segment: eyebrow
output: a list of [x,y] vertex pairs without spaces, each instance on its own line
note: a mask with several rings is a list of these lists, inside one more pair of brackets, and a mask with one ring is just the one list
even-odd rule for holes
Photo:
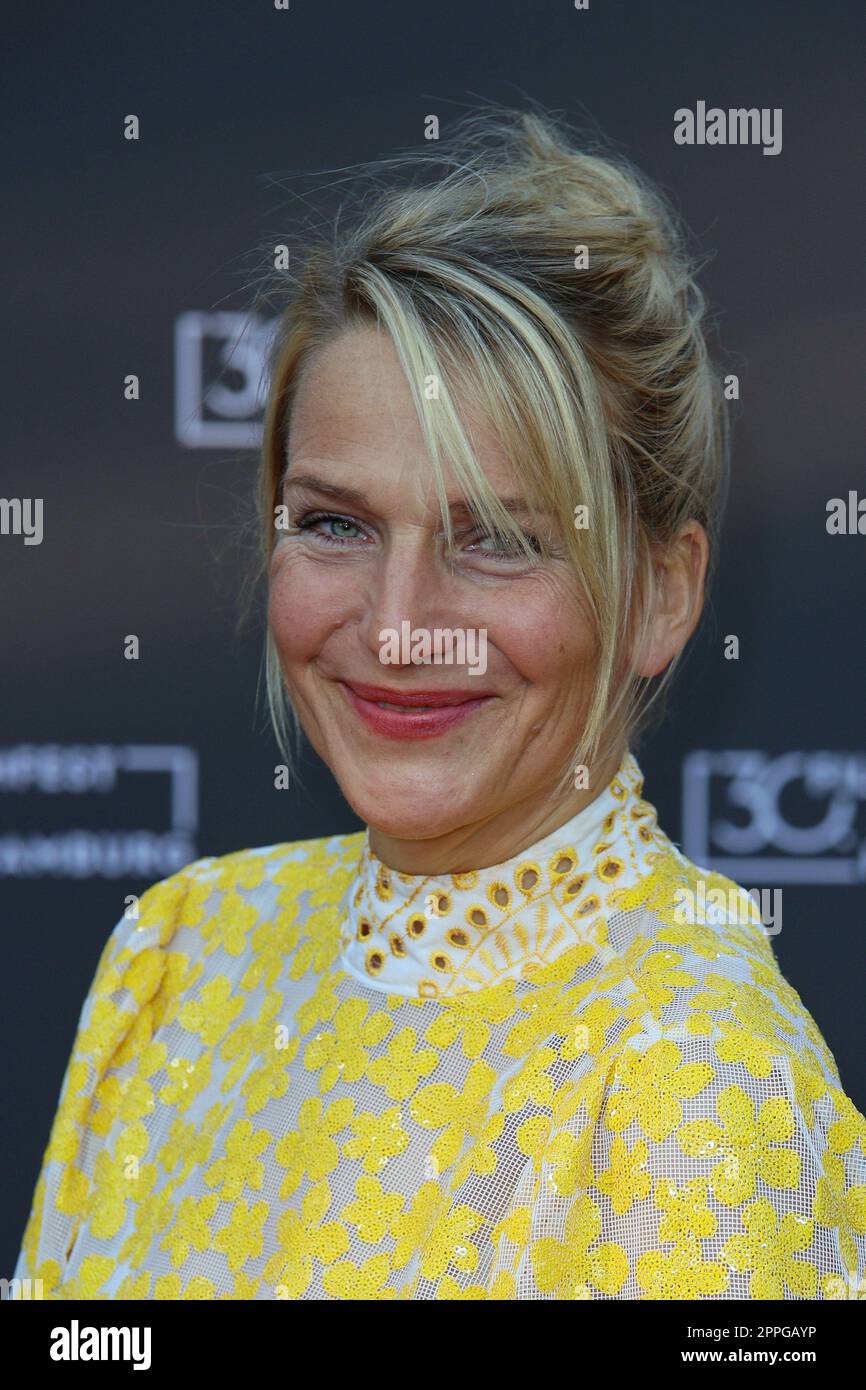
[[[363,493],[352,487],[334,484],[309,473],[287,473],[283,481],[283,487],[306,488],[318,492],[332,500],[353,506],[369,509],[369,503]],[[499,499],[507,511],[516,515],[537,515],[547,509],[530,507],[523,497],[506,497]],[[455,515],[476,516],[478,511],[463,499],[456,499],[449,503],[449,512]]]

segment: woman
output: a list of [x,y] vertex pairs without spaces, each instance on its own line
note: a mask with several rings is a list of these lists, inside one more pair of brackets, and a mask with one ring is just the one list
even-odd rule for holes
[[[262,508],[269,576],[269,680],[277,730],[296,717],[367,830],[199,860],[143,895],[138,916],[114,928],[84,1008],[17,1269],[57,1298],[362,1299],[834,1298],[855,1296],[866,1253],[866,1122],[845,1094],[828,1045],[777,965],[751,898],[735,885],[690,863],[660,829],[631,748],[700,618],[722,499],[726,452],[720,395],[702,334],[703,302],[675,220],[658,194],[625,163],[577,153],[555,122],[538,116],[480,115],[465,122],[440,179],[382,194],[350,227],[310,252],[277,343],[265,436]],[[726,908],[709,917],[698,904],[721,888]]]

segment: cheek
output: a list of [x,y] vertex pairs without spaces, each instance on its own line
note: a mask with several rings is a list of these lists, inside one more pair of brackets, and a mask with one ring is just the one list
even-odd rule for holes
[[303,557],[285,554],[274,558],[271,566],[268,605],[268,620],[273,639],[284,663],[307,661],[315,656],[329,635],[345,619],[343,590],[322,567],[305,561]]
[[567,686],[573,689],[575,682],[594,669],[596,650],[592,626],[573,598],[545,585],[511,597],[492,618],[488,639],[520,674],[525,681],[539,693],[555,698],[560,687]]

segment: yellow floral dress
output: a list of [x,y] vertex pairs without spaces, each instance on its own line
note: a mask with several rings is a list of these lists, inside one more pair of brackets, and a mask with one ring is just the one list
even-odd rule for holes
[[258,848],[196,862],[148,891],[111,933],[82,1013],[16,1270],[54,1299],[831,1299],[863,1297],[866,1250],[866,1121],[843,1091],[833,1056],[796,992],[782,977],[752,898],[731,882],[691,864],[661,831],[630,751],[606,790],[575,818],[514,860],[476,872],[432,879],[392,872],[371,853],[366,833]]

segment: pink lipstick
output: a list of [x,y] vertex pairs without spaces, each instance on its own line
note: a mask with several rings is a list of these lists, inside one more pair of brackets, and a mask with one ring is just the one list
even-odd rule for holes
[[352,681],[340,681],[348,702],[370,730],[386,737],[411,739],[432,737],[445,732],[466,720],[476,710],[493,698],[492,692],[450,689],[406,691],[374,686]]

